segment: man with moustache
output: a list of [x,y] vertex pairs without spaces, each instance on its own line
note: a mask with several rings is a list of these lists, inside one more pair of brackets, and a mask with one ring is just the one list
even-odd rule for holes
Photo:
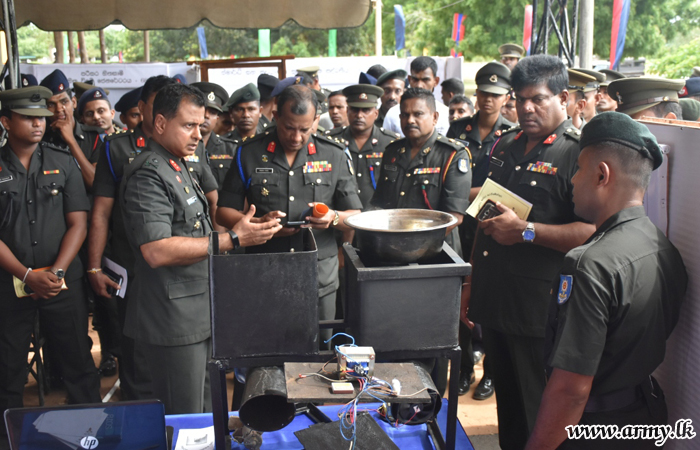
[[101,138],[106,134],[110,134],[116,132],[113,123],[115,112],[112,108],[106,93],[101,87],[94,87],[83,93],[78,103],[78,114],[86,125],[102,129]]
[[396,70],[390,71],[384,73],[377,79],[376,86],[382,88],[384,92],[381,98],[381,103],[375,123],[378,127],[383,127],[385,117],[388,111],[399,103],[401,97],[405,89],[405,82],[407,75],[406,71],[400,69]]
[[142,120],[141,112],[138,108],[138,102],[140,98],[142,86],[124,94],[115,105],[114,109],[120,113],[119,120],[126,126],[128,130],[135,129]]
[[626,78],[625,74],[609,69],[601,69],[600,72],[605,75],[605,80],[600,83],[598,102],[596,106],[596,111],[599,113],[612,111],[616,111],[617,105],[617,101],[611,97],[608,92],[608,87],[611,82],[619,79]]
[[328,113],[334,128],[340,128],[348,126],[349,122],[348,117],[348,103],[347,99],[342,91],[335,91],[330,94],[328,98]]
[[474,114],[474,105],[468,97],[464,95],[456,95],[451,98],[448,106],[449,110],[449,120],[451,123],[459,119],[470,117]]

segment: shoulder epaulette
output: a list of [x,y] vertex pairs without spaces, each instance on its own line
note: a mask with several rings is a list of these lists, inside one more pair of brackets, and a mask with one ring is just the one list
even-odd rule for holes
[[381,133],[394,139],[400,139],[401,137],[401,135],[397,133],[393,132],[382,127],[379,127],[379,129]]
[[450,128],[454,127],[459,128],[461,128],[459,126],[463,124],[466,125],[466,124],[470,124],[472,121],[473,116],[466,116],[468,117],[464,117],[457,119],[450,123]]
[[106,136],[105,135],[105,140],[112,140],[121,137],[128,136],[132,134],[133,134],[133,130],[128,130],[124,131],[122,130],[118,130],[113,133],[111,133]]
[[569,127],[571,128],[567,128],[563,134],[577,141],[581,140],[580,139],[581,131],[578,129],[574,127]]
[[45,141],[40,141],[40,145],[46,148],[56,151],[64,153],[71,154],[69,148],[56,145]]
[[[268,136],[272,131],[272,129],[268,129],[263,132],[257,134],[251,137],[249,137],[245,139],[241,139],[236,145],[247,145],[261,140]],[[232,142],[236,142],[236,140],[228,139]]]
[[452,138],[448,138],[442,135],[438,135],[437,142],[447,145],[455,149],[456,150],[460,150],[465,148],[465,147],[462,143],[457,140]]
[[323,133],[326,136],[335,136],[343,133],[347,127],[348,126],[342,126],[344,127],[340,127],[327,130]]
[[329,135],[316,135],[316,139],[318,143],[332,144],[335,147],[337,147],[344,151],[347,145],[344,139],[338,139],[333,136]]
[[407,147],[407,145],[410,149],[410,144],[407,144],[407,138],[403,137],[405,138],[398,139],[393,141],[389,144],[386,147],[384,152],[389,151],[395,148]]

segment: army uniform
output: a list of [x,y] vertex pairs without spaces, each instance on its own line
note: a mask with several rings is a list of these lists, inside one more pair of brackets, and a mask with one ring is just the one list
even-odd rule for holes
[[[97,151],[101,143],[100,136],[105,131],[98,127],[88,126],[76,121],[74,129],[74,136],[79,146],[88,160],[94,164],[98,161],[99,152]],[[67,148],[67,144],[62,137],[60,131],[52,129],[47,123],[47,129],[43,139],[47,143]]]
[[[524,445],[535,422],[538,407],[544,387],[544,366],[541,356],[543,350],[547,311],[551,281],[556,275],[564,256],[561,252],[538,245],[523,243],[505,246],[498,243],[490,236],[478,233],[473,254],[473,265],[469,319],[482,325],[486,352],[489,356],[499,403],[499,426],[502,448],[515,448]],[[581,221],[573,212],[571,179],[577,168],[580,131],[573,127],[570,120],[565,120],[546,139],[524,155],[527,137],[518,127],[506,132],[493,150],[489,166],[489,178],[533,204],[528,221],[547,224],[560,225]],[[518,372],[512,364],[513,360],[521,368]],[[522,417],[527,417],[527,423],[523,423]]]
[[351,156],[358,189],[358,194],[363,205],[363,209],[367,209],[370,205],[370,201],[376,188],[377,182],[380,177],[381,165],[384,149],[395,140],[401,138],[397,134],[387,131],[374,125],[371,136],[365,143],[362,149],[358,149],[355,141],[353,137],[351,128],[346,126],[327,131],[326,136],[333,138],[340,139],[349,151]]
[[[221,191],[218,206],[243,210],[246,199],[248,203],[256,206],[256,216],[261,217],[271,211],[279,210],[285,212],[289,220],[298,220],[310,202],[322,202],[332,209],[341,211],[363,208],[357,193],[357,186],[351,170],[352,164],[343,151],[345,146],[327,138],[311,135],[308,143],[298,153],[291,168],[288,163],[286,155],[277,138],[276,130],[272,128],[248,140],[238,149]],[[318,247],[319,315],[321,319],[332,319],[335,313],[335,292],[338,287],[338,266],[337,249],[333,227],[312,230]],[[246,248],[246,253],[258,253],[287,252],[303,248],[301,232],[288,237],[277,237],[260,246]]]
[[[0,268],[0,384],[0,409],[21,407],[23,403],[23,391],[26,380],[27,355],[37,313],[41,320],[43,333],[60,351],[59,364],[70,403],[100,403],[99,378],[91,353],[91,342],[88,336],[88,314],[82,279],[84,272],[80,259],[76,257],[65,270],[65,282],[68,288],[49,300],[17,297],[13,285],[13,275]],[[68,228],[65,219],[66,212],[88,211],[90,207],[79,168],[67,150],[41,141],[35,149],[28,172],[7,144],[0,151],[0,211],[2,215],[0,226],[0,239],[24,266],[35,269],[52,266],[58,257],[63,237]]]
[[[212,230],[206,195],[188,168],[189,164],[183,159],[177,158],[154,141],[148,141],[148,151],[139,154],[125,169],[120,189],[120,201],[126,225],[126,233],[136,260],[134,274],[130,282],[131,300],[128,305],[124,333],[143,344],[154,382],[153,387],[156,397],[164,401],[167,414],[199,412],[209,407],[204,395],[205,364],[210,351],[210,327],[208,279],[208,264],[206,260],[194,264],[151,268],[144,258],[140,248],[143,244],[175,236],[192,237],[207,237]],[[184,380],[179,376],[183,369],[192,373],[192,380]]]
[[[239,141],[232,140],[219,136],[218,134],[212,133],[206,145],[206,153],[211,171],[217,183],[219,189],[223,186],[223,182],[233,160],[233,156]],[[237,131],[235,129],[232,133]]]

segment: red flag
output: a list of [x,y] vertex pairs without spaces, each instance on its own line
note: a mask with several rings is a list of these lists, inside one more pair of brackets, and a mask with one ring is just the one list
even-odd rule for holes
[[526,5],[525,8],[524,24],[523,39],[523,46],[526,50],[526,54],[530,55],[530,48],[532,33],[532,5]]

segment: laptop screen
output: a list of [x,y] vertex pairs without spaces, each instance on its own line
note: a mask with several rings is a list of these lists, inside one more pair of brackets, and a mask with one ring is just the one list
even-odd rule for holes
[[5,413],[5,420],[12,450],[85,450],[167,450],[164,407],[159,401],[135,401],[129,402],[48,407],[8,409]]

